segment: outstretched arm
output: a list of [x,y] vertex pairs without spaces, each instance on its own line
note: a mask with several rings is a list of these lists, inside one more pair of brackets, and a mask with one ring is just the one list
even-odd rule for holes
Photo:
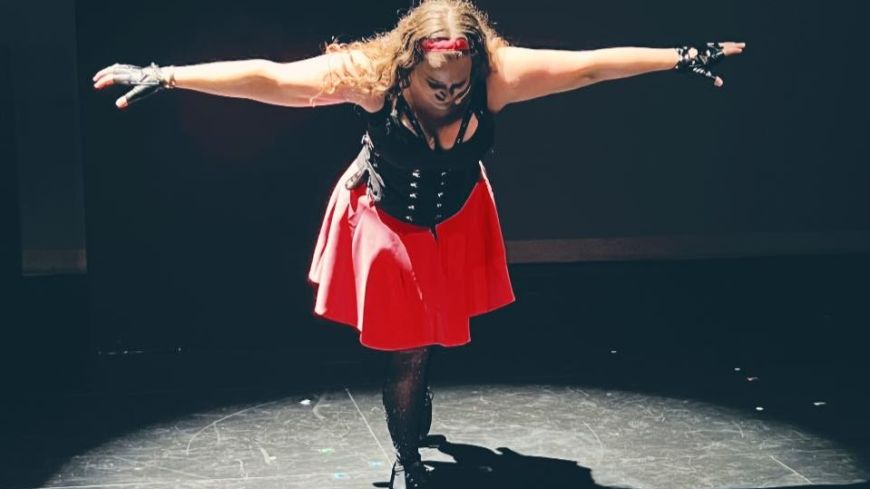
[[[262,59],[254,59],[234,61],[223,61],[183,66],[161,67],[161,79],[167,87],[186,89],[222,96],[248,99],[271,104],[295,107],[311,107],[317,105],[330,105],[348,102],[365,104],[367,97],[352,88],[343,89],[329,95],[320,94],[323,81],[349,66],[350,54],[342,52],[321,55],[293,62],[280,63]],[[113,65],[100,70],[94,77],[94,88],[101,89],[114,84],[130,85],[130,70],[120,65]],[[120,109],[128,106],[128,94],[116,100],[116,104]],[[354,54],[356,61],[363,61],[358,54]],[[133,73],[142,73],[141,69]]]
[[[579,51],[522,48],[510,46],[501,48],[496,53],[498,70],[493,74],[497,77],[495,84],[499,92],[498,106],[532,99],[556,93],[573,90],[603,81],[629,77],[651,72],[672,70],[681,58],[675,48],[618,47]],[[723,43],[725,55],[740,54],[746,43]],[[721,87],[722,81],[717,76],[716,84]],[[693,49],[689,57],[694,57],[698,52]]]

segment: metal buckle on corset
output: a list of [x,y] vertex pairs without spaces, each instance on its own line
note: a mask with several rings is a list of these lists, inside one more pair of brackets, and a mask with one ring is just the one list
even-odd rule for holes
[[367,132],[363,136],[361,142],[364,145],[355,161],[358,169],[351,177],[346,180],[345,187],[349,190],[358,187],[364,179],[367,181],[367,191],[372,200],[376,202],[381,201],[383,195],[384,181],[375,169],[377,164],[372,162],[372,159],[375,154],[373,150],[373,144]]

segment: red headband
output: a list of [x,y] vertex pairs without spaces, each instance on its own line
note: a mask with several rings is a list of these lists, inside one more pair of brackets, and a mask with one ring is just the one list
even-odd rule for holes
[[421,46],[424,52],[434,52],[457,51],[469,51],[469,45],[467,39],[463,38],[449,39],[434,39],[428,38],[421,41]]

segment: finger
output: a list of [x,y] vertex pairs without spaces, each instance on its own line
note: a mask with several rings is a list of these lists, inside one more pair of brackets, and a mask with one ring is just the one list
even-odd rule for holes
[[97,72],[94,76],[94,81],[106,74],[106,72],[113,68],[110,66],[108,66]]
[[116,72],[110,71],[110,72],[102,74],[100,78],[96,80],[94,87],[100,89],[114,84],[123,82],[126,79],[130,79],[129,75],[117,75]]
[[111,76],[103,76],[95,82],[94,87],[94,88],[99,89],[101,89],[105,87],[113,84],[114,82]]
[[745,42],[728,42],[724,43],[720,43],[723,45],[725,55],[741,54],[746,45]]
[[135,72],[125,68],[119,67],[119,68],[111,72],[110,77],[114,83],[125,84],[130,85],[137,81],[140,81],[140,73]]
[[136,98],[140,97],[147,90],[152,87],[145,85],[137,85],[126,94],[125,96],[129,102]]
[[119,108],[124,108],[128,106],[132,103],[136,101],[137,96],[140,96],[142,92],[148,89],[150,87],[142,85],[138,85],[117,100],[116,101],[116,106]]
[[714,80],[718,77],[709,70],[699,67],[694,70],[697,74],[698,74],[711,80]]
[[137,73],[141,68],[134,65],[117,63],[100,71],[95,77],[95,81],[100,82],[100,79],[107,79],[114,83],[130,84],[134,81],[138,81]]
[[745,47],[745,43],[730,43],[726,49],[727,54],[739,54],[743,51]]
[[720,87],[724,85],[724,81],[718,76],[712,73],[711,71],[700,68],[693,70],[696,74],[704,77],[713,82],[715,86]]
[[124,96],[127,105],[131,105],[153,95],[161,90],[161,87],[154,85],[138,85]]
[[99,78],[103,76],[111,70],[117,64],[113,64],[113,65],[104,68],[100,70],[94,75],[93,80],[95,81]]

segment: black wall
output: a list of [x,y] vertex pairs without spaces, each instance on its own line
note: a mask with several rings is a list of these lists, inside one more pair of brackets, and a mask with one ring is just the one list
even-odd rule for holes
[[2,358],[7,359],[15,352],[20,329],[12,326],[17,324],[20,312],[19,307],[21,296],[21,252],[19,228],[18,181],[14,144],[14,133],[13,111],[14,96],[9,81],[11,76],[9,51],[6,46],[0,44],[0,227],[2,234],[0,241],[0,290],[4,290],[0,315],[0,323],[8,326],[1,329],[3,336]]
[[526,2],[490,2],[493,16],[517,43],[576,50],[623,45],[670,46],[693,40],[745,40],[749,47],[739,59],[727,60],[718,71],[726,82],[722,90],[666,72],[608,82],[506,109],[500,124],[498,167],[502,210],[508,239],[524,239],[766,232],[778,233],[867,229],[870,198],[864,188],[869,176],[866,144],[868,96],[863,86],[867,67],[849,61],[846,50],[834,47],[858,43],[867,8],[850,2],[782,5],[768,2],[699,5],[691,2],[566,2],[544,1],[529,9]]
[[0,242],[0,276],[5,280],[17,281],[21,273],[21,253],[19,223],[18,190],[18,180],[14,141],[14,95],[10,81],[12,73],[10,67],[10,55],[7,47],[0,44],[0,227],[3,231],[3,238]]

